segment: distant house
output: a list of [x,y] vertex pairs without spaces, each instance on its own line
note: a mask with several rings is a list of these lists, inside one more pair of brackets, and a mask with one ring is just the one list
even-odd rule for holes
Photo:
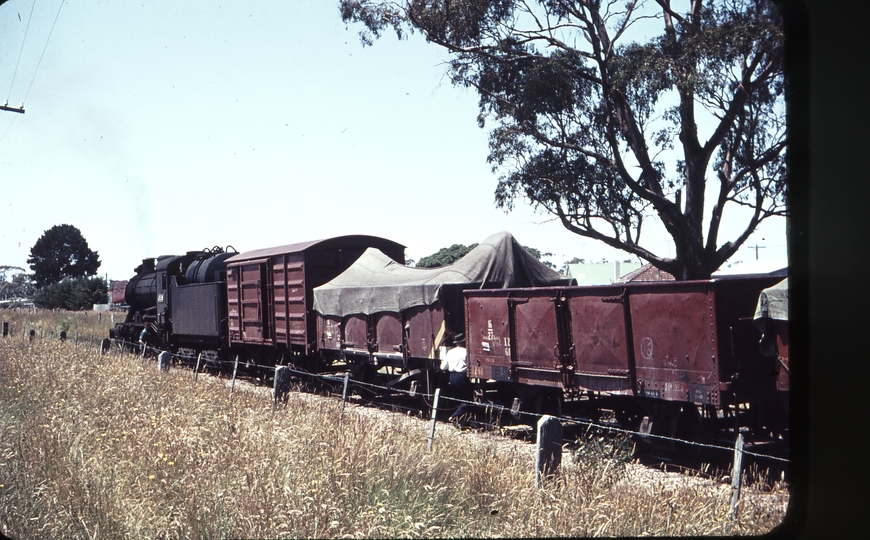
[[636,262],[624,262],[614,261],[616,262],[583,264],[568,264],[569,275],[575,279],[578,285],[597,285],[614,283],[619,281],[621,275],[626,272],[631,272],[641,267],[640,263]]
[[[713,273],[711,278],[739,275],[764,274],[775,276],[787,276],[787,261],[780,259],[755,260],[748,263],[736,262]],[[674,275],[657,268],[648,262],[637,269],[622,276],[618,281],[622,283],[642,281],[675,281]]]
[[674,281],[675,277],[671,274],[656,267],[649,263],[648,263],[620,277],[621,278],[617,281],[621,283],[643,281]]
[[125,302],[125,296],[126,288],[128,281],[124,280],[114,281],[110,296],[110,303],[121,304]]

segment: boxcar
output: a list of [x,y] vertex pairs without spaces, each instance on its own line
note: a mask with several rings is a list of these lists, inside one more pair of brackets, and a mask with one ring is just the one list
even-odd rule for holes
[[362,235],[350,235],[240,253],[227,260],[227,299],[229,346],[235,350],[246,350],[253,356],[267,355],[276,358],[288,353],[310,357],[316,348],[316,319],[310,311],[313,288],[329,281],[345,270],[369,247],[375,247],[392,259],[404,264],[404,245],[382,238]]

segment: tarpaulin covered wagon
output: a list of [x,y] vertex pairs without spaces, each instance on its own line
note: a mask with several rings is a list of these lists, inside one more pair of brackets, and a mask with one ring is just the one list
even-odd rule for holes
[[491,236],[454,264],[438,268],[424,269],[407,267],[385,256],[378,249],[369,249],[349,268],[331,281],[314,289],[313,307],[317,313],[319,346],[323,357],[376,366],[393,366],[406,371],[430,367],[438,355],[439,348],[451,334],[464,332],[463,290],[471,289],[568,285],[574,281],[559,274],[535,258],[506,231]]

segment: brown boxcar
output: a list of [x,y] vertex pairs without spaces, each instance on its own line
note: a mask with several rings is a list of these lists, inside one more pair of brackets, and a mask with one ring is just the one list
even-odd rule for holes
[[[575,394],[593,392],[636,398],[633,402],[694,404],[709,412],[750,402],[753,412],[768,410],[775,399],[776,371],[771,359],[761,354],[758,345],[758,333],[751,323],[759,293],[782,277],[756,276],[682,282],[640,282],[603,286],[471,291],[465,292],[469,378],[511,384],[514,388],[547,386]],[[776,411],[766,423],[782,423],[783,411]]]
[[276,354],[291,350],[307,356],[316,348],[316,318],[310,313],[312,289],[334,278],[346,269],[369,247],[375,247],[394,260],[404,264],[404,245],[382,238],[362,235],[351,235],[241,253],[227,260],[227,294],[229,343],[231,348],[247,347],[251,350]]

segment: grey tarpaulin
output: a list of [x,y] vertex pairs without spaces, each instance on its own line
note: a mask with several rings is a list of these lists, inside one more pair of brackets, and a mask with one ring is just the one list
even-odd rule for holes
[[349,268],[331,281],[314,289],[314,310],[323,315],[340,316],[386,312],[400,312],[411,307],[422,305],[432,305],[439,302],[449,311],[453,311],[461,298],[461,290],[467,288],[495,288],[568,285],[573,283],[573,279],[561,275],[534,258],[507,231],[492,235],[455,263],[441,268],[421,269],[407,267],[392,260],[375,248],[370,248]]
[[788,277],[772,287],[763,290],[760,295],[754,319],[757,326],[760,320],[765,318],[786,321],[788,320]]
[[763,290],[760,294],[754,318],[755,327],[762,333],[760,344],[762,354],[775,355],[776,351],[775,339],[768,329],[768,320],[788,321],[788,277],[770,288]]

